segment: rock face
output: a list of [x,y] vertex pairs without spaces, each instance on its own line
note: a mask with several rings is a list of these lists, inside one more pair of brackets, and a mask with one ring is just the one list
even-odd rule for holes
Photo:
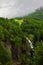
[[20,57],[21,53],[21,49],[19,48],[16,49],[14,46],[14,45],[8,43],[10,42],[6,41],[5,46],[5,48],[8,48],[11,55],[13,61],[17,61]]
[[17,53],[18,55],[17,51],[18,53],[17,48],[16,50],[12,44],[11,47],[11,53],[12,59],[13,61],[17,61],[18,58]]
[[[30,53],[32,58],[34,52],[34,48],[31,41],[30,41],[28,37],[25,39],[25,42],[23,38],[22,42],[22,46],[21,47],[17,47],[16,49],[15,45],[12,44],[8,41],[5,42],[5,48],[8,48],[11,55],[12,59],[15,63],[17,61],[21,58],[21,54],[24,53],[25,53],[26,55],[27,51],[29,48],[30,46]],[[26,43],[26,41],[27,41],[27,42]],[[28,44],[28,45],[27,46],[27,44]],[[28,49],[27,48],[28,46]]]

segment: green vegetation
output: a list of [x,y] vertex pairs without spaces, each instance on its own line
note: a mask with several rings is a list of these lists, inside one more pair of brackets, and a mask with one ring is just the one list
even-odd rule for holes
[[[35,13],[31,14],[28,16],[23,17],[18,19],[19,18],[15,19],[6,19],[8,18],[4,19],[5,18],[0,18],[0,65],[41,65],[42,64],[43,65],[43,11],[36,11],[38,12],[33,12]],[[31,49],[28,42],[27,42],[25,37],[28,37],[32,42],[34,46],[34,52],[32,56],[31,58],[31,51],[30,53]]]

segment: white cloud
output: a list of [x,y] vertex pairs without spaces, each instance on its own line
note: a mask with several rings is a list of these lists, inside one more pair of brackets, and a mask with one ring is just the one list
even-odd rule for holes
[[41,6],[43,6],[43,0],[0,0],[0,16],[3,17],[7,17],[11,18],[12,17],[21,16],[29,13],[33,11],[37,8]]

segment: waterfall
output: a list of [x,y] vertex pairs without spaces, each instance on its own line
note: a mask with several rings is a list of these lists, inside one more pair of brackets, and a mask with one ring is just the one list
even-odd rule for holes
[[29,43],[32,50],[34,47],[32,43],[28,37],[26,37],[26,39]]
[[28,42],[29,42],[31,50],[30,51],[31,55],[31,59],[33,59],[34,51],[34,47],[31,41],[27,36],[26,39]]

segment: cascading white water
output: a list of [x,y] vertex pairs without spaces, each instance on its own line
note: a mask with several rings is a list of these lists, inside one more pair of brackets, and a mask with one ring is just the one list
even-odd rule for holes
[[30,45],[31,50],[30,48],[31,57],[31,60],[33,60],[34,51],[34,47],[31,41],[27,36],[26,39]]
[[26,37],[26,40],[29,42],[31,49],[34,49],[34,47],[32,43],[28,37]]

